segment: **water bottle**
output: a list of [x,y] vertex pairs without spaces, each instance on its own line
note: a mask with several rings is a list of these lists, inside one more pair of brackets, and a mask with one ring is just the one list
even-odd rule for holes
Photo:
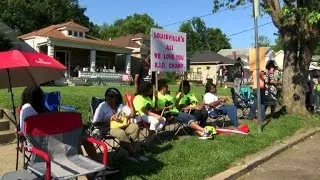
[[117,114],[118,118],[121,114],[123,110],[123,104],[120,104],[117,110],[116,116]]

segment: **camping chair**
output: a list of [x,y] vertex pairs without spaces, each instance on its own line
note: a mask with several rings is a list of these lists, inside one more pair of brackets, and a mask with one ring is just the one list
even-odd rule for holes
[[78,148],[82,139],[82,121],[81,114],[73,112],[53,112],[49,113],[45,113],[29,117],[25,121],[24,134],[31,146],[29,146],[24,149],[32,154],[31,160],[27,166],[27,169],[38,176],[47,180],[54,178],[57,179],[73,179],[77,177],[94,173],[102,172],[103,176],[108,164],[108,149],[106,144],[89,136],[83,140],[85,140],[103,147],[102,163],[99,163],[92,160],[79,154]]
[[[98,136],[95,135],[94,131],[95,129],[99,129],[99,127],[102,127],[109,128],[107,124],[105,122],[93,123],[92,124],[94,114],[96,110],[100,103],[101,103],[106,100],[103,98],[92,97],[90,101],[90,104],[89,120],[87,123],[87,129],[89,132],[90,136],[100,139],[111,147],[112,150],[115,150],[116,154],[118,152],[118,148],[120,145],[116,138],[110,135],[109,132],[101,132],[102,134]],[[108,140],[112,140],[112,144],[109,143]],[[98,146],[95,147],[97,148],[101,151],[102,150],[98,148],[100,147]]]
[[[149,128],[150,124],[144,121],[140,120],[141,121],[135,122],[139,125],[140,129],[140,135],[144,138],[140,140],[146,140],[149,134]],[[127,92],[125,94],[125,99],[126,103],[129,107],[134,109],[133,101],[135,96]],[[159,136],[158,137],[156,132],[155,136],[161,143],[162,141]],[[161,114],[161,115],[162,116],[164,114]],[[161,112],[163,113],[164,111]],[[154,112],[157,113],[159,112]]]
[[[217,108],[213,108],[208,105],[209,104],[204,104],[205,107],[208,112],[209,118],[210,118],[214,121],[211,123],[215,124],[213,123],[220,121],[221,119],[222,123],[222,127],[225,127],[226,117],[226,115],[225,114],[221,112],[221,110]],[[210,113],[213,111],[215,113]],[[218,127],[217,125],[214,126]]]
[[[150,125],[147,123],[141,120],[142,121],[135,122],[139,125],[140,129],[140,135],[144,138],[139,140],[146,140],[148,136],[149,132],[148,130]],[[133,101],[135,96],[133,94],[126,92],[125,93],[125,97],[126,105],[130,107],[131,109],[133,108],[134,110]]]
[[49,110],[51,112],[55,112],[64,111],[73,112],[77,110],[78,108],[76,107],[64,105],[61,105],[61,95],[59,91],[55,91],[55,92],[44,93],[44,105],[48,111]]
[[245,96],[241,94],[240,95],[235,92],[234,88],[231,88],[232,99],[234,104],[237,108],[241,110],[241,112],[238,116],[238,118],[246,118],[248,115],[249,109],[253,103],[253,100],[251,96],[252,95],[250,91],[246,90],[245,91],[243,87],[243,93],[247,96]]

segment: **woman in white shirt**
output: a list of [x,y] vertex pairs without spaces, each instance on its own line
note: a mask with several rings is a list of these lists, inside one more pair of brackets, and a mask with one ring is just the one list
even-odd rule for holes
[[[30,86],[24,89],[21,99],[22,100],[21,104],[22,106],[20,110],[20,116],[19,127],[21,132],[24,132],[24,123],[25,119],[31,116],[43,113],[50,112],[45,108],[44,103],[44,93],[40,86],[34,85],[35,86]],[[83,141],[82,144],[89,157],[94,160],[97,161],[100,159],[96,152],[95,147],[90,143],[86,141]]]
[[138,139],[139,133],[139,126],[134,123],[129,123],[129,118],[134,116],[134,112],[129,112],[129,114],[124,112],[125,107],[122,105],[123,101],[122,96],[118,89],[114,88],[108,88],[105,93],[105,101],[99,104],[94,114],[93,123],[106,124],[100,128],[100,132],[108,133],[110,130],[110,135],[116,138],[120,141],[120,146],[127,150],[130,155],[129,159],[133,161],[141,160],[142,161],[147,161],[148,159],[144,157],[137,154],[137,149],[135,144],[135,140]]
[[204,101],[205,105],[212,109],[211,112],[209,109],[209,115],[212,116],[219,116],[219,113],[224,113],[222,114],[228,115],[232,123],[236,128],[237,126],[238,128],[239,124],[237,116],[237,108],[233,105],[224,105],[224,103],[229,99],[227,98],[219,98],[219,97],[215,95],[217,91],[216,86],[215,84],[207,84],[206,87],[206,93],[204,96]]
[[40,113],[48,112],[44,106],[44,93],[40,87],[41,86],[30,86],[26,88],[25,88],[22,94],[22,96],[21,100],[22,100],[20,112],[20,118],[19,125],[20,131],[24,132],[24,121],[27,117],[39,114]]

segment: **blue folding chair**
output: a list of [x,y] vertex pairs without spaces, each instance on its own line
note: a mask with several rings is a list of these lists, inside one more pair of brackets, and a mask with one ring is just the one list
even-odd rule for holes
[[55,112],[64,111],[73,112],[77,110],[79,108],[74,106],[61,105],[61,96],[59,91],[55,91],[55,92],[44,93],[44,104],[46,109],[51,112]]

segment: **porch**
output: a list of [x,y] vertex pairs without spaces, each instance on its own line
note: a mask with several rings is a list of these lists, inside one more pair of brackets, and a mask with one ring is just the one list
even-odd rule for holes
[[131,58],[130,54],[126,54],[114,52],[97,50],[89,49],[85,49],[68,47],[56,46],[40,46],[39,51],[53,57],[58,60],[67,67],[66,77],[78,77],[80,73],[78,72],[93,72],[98,73],[103,72],[108,73],[106,72],[115,73],[130,73],[130,66]]

